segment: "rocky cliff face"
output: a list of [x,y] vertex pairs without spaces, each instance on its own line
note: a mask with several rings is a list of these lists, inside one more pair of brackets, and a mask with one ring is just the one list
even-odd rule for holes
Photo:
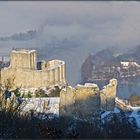
[[112,78],[121,79],[124,77],[129,77],[134,75],[138,76],[139,74],[139,68],[133,66],[133,67],[124,70],[120,62],[125,61],[131,62],[135,62],[138,64],[140,64],[140,55],[139,57],[140,50],[140,46],[139,46],[134,49],[128,52],[122,53],[118,52],[114,52],[114,51],[109,49],[105,49],[96,53],[95,55],[89,55],[85,60],[81,68],[81,73],[82,81],[83,83],[88,82],[93,82],[96,80],[108,80]]
[[87,57],[82,65],[81,70],[81,75],[83,82],[88,82],[88,79],[92,77],[92,71],[95,69],[101,69],[105,66],[108,66],[113,65],[117,63],[118,65],[119,61],[114,57],[114,55],[112,51],[108,49],[104,49],[104,50],[98,52],[94,55],[90,55]]

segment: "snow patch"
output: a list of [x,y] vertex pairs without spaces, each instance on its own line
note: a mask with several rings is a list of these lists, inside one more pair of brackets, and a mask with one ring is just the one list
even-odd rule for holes
[[138,110],[135,110],[131,113],[132,114],[128,116],[131,117],[135,118],[137,125],[138,128],[140,128],[140,115],[138,114]]
[[119,109],[115,107],[114,109],[114,113],[120,113],[120,110]]
[[107,117],[111,112],[110,111],[106,111],[102,114],[101,115],[101,119],[103,119]]
[[47,115],[48,114],[53,114],[57,116],[59,116],[59,106],[60,98],[58,97],[45,97],[47,98],[43,97],[45,98],[24,98],[23,101],[25,101],[26,104],[25,105],[22,109],[23,112],[30,112],[32,110],[38,113],[43,113]]

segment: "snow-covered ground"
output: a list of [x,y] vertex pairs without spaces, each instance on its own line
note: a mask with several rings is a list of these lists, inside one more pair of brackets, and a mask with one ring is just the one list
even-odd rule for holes
[[[131,123],[132,125],[135,121],[136,123],[136,125],[139,130],[140,128],[140,107],[134,107],[130,105],[126,105],[124,101],[118,98],[116,98],[117,101],[123,105],[125,105],[125,106],[128,110],[129,111],[124,110],[126,111],[124,112],[128,119]],[[106,120],[110,121],[107,119],[111,117],[109,116],[113,113],[120,113],[120,109],[118,109],[117,107],[113,109],[115,110],[113,111],[106,111],[101,114],[101,117],[103,124],[105,121]]]
[[[25,102],[25,106],[23,106],[22,111],[25,112],[30,112],[32,110],[36,112],[36,113],[45,114],[51,118],[53,118],[53,116],[55,116],[59,117],[59,108],[60,98],[58,97],[45,97],[43,98],[24,98],[23,101],[24,99],[23,105]],[[132,121],[130,120],[135,120],[137,126],[140,130],[140,107],[133,107],[129,105],[128,104],[128,108],[131,108],[132,111],[129,113],[126,112],[126,114],[129,120]],[[106,111],[101,114],[101,118],[104,123],[104,120],[109,118],[110,114],[115,113],[117,114],[120,113],[120,108],[119,110],[116,106],[113,111]],[[45,119],[46,116],[40,116]],[[122,100],[119,101],[123,102]]]
[[110,113],[120,113],[120,110],[119,109],[115,107],[113,111],[105,111],[105,112],[101,114],[101,119],[103,119],[107,117]]
[[105,120],[110,121],[110,115],[114,113],[117,113],[115,114],[120,113],[120,110],[119,109],[115,107],[113,111],[104,111],[101,115],[101,120],[103,124],[107,121]]
[[140,128],[140,110],[136,109],[134,109],[132,113],[131,114],[130,116],[129,114],[129,118],[134,118],[136,122],[138,128]]
[[121,104],[129,110],[131,111],[131,114],[128,115],[128,117],[131,121],[131,118],[134,118],[136,122],[138,128],[140,128],[140,106],[136,107],[134,107],[130,105],[126,105],[124,100],[122,100],[118,98],[116,98],[116,101]]
[[[50,115],[50,114],[54,116],[55,114],[55,116],[59,116],[59,106],[60,98],[58,97],[45,97],[47,98],[43,97],[45,98],[25,98],[23,99],[23,103],[22,103],[23,105],[22,112],[30,112],[32,110],[37,113],[48,115]],[[25,106],[24,104],[25,102]]]

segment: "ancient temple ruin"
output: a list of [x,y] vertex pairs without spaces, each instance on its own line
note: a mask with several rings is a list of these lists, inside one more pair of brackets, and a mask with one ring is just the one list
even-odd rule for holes
[[65,76],[65,62],[60,60],[52,60],[47,62],[43,60],[41,62],[37,62],[37,52],[36,50],[18,49],[14,49],[13,51],[12,49],[10,60],[10,66],[6,68],[6,67],[1,70],[1,75],[0,73],[1,78],[0,80],[2,85],[6,84],[7,81],[12,81],[12,88],[18,88],[16,87],[27,88],[35,88],[46,87],[51,85],[60,84],[65,84],[66,81]]
[[103,111],[113,111],[115,107],[115,101],[117,89],[117,81],[116,79],[112,79],[108,82],[110,83],[104,87],[100,90],[98,86],[98,85],[91,83],[87,83],[84,85],[78,85],[74,88],[70,86],[68,86],[61,91],[60,96],[60,115],[65,116],[69,116],[78,118],[91,119],[96,115],[102,110]]
[[[115,106],[115,102],[117,86],[117,80],[115,79],[111,79],[108,85],[105,86],[101,89],[99,89],[98,85],[91,83],[87,83],[83,85],[78,84],[76,87],[72,87],[66,84],[65,73],[65,62],[60,60],[52,60],[47,62],[43,60],[39,62],[37,62],[37,51],[35,50],[15,49],[11,51],[11,55],[10,66],[5,68],[1,69],[0,77],[0,81],[2,85],[4,85],[10,80],[12,84],[11,88],[14,89],[18,87],[27,89],[30,88],[42,88],[57,85],[62,85],[63,88],[60,91],[60,97],[58,97],[58,101],[60,98],[60,102],[56,102],[59,104],[59,115],[62,116],[75,117],[77,118],[90,120],[99,115],[100,110],[105,111],[113,111]],[[43,99],[46,100],[47,98]]]

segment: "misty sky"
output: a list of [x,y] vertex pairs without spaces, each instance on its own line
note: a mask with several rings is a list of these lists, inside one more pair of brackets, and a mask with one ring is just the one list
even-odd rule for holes
[[[29,29],[36,29],[40,26],[47,23],[47,21],[53,24],[55,30],[61,26],[62,30],[67,30],[64,28],[70,28],[68,30],[74,30],[75,34],[78,32],[90,37],[88,38],[91,42],[95,40],[98,42],[103,41],[101,42],[108,43],[111,39],[111,42],[118,43],[138,42],[140,34],[140,15],[139,17],[140,9],[140,2],[38,2],[16,2],[0,2],[0,36],[3,36],[15,33],[16,32],[20,32],[25,31]],[[72,35],[72,31],[68,32],[68,34],[71,33]]]
[[[15,33],[24,32],[34,29],[40,32],[40,36],[32,40],[26,41],[0,42],[0,55],[9,52],[12,46],[19,47],[26,47],[24,46],[33,47],[46,48],[46,55],[48,55],[47,59],[51,59],[55,58],[64,59],[67,65],[68,81],[75,84],[79,79],[80,75],[79,71],[82,63],[89,53],[94,53],[103,48],[110,47],[134,47],[140,44],[140,3],[138,2],[99,2],[81,2],[83,1],[77,2],[72,1],[70,2],[45,2],[33,1],[29,2],[25,2],[11,1],[6,2],[2,1],[4,2],[0,2],[0,37],[10,36]],[[56,50],[51,49],[53,41],[55,41],[57,45]],[[47,49],[51,53],[47,54]]]

